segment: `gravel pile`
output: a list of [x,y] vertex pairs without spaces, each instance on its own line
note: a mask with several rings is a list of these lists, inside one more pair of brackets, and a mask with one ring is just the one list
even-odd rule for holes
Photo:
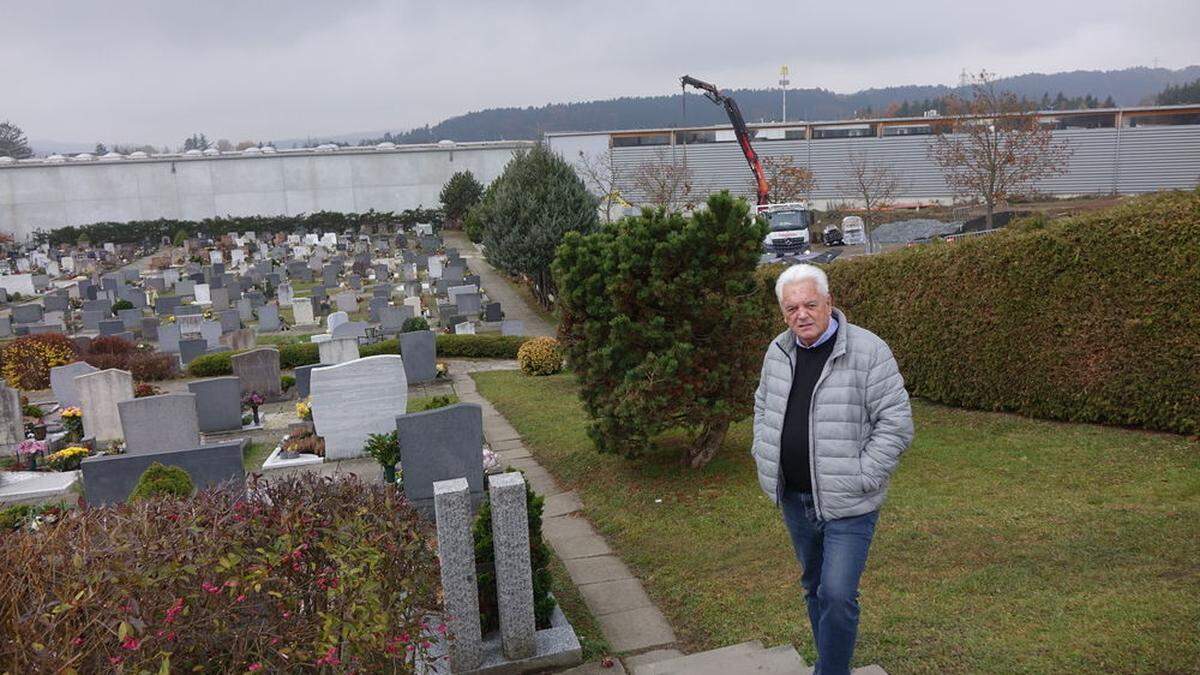
[[946,222],[930,219],[912,219],[882,224],[876,228],[873,235],[876,242],[885,243],[907,243],[917,239],[955,233],[963,226],[963,221]]

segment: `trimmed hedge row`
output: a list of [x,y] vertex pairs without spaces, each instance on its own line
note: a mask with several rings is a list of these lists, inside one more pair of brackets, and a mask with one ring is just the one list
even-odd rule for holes
[[[1188,434],[1200,433],[1200,190],[1154,194],[1129,200],[1110,209],[1052,222],[1043,228],[911,248],[884,255],[837,262],[827,267],[835,303],[851,321],[870,330],[889,342],[911,393],[937,402],[969,408],[1014,412],[1049,419],[1127,425]],[[772,290],[768,310],[779,316]]]
[[[438,357],[496,358],[515,359],[519,348],[529,338],[522,336],[482,335],[455,335],[443,334],[436,336]],[[194,377],[214,377],[232,374],[231,358],[234,352],[218,352],[197,357],[188,364],[188,375]],[[297,343],[279,346],[281,369],[293,369],[299,366],[319,364],[318,344],[312,343]],[[393,338],[360,347],[360,357],[399,353],[399,339]]]

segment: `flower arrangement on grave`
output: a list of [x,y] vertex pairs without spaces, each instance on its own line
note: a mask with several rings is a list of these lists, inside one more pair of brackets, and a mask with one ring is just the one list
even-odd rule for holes
[[495,452],[486,447],[482,449],[483,461],[483,467],[485,471],[488,471],[495,468],[499,465],[498,457]]
[[162,321],[165,324],[172,324],[176,323],[176,317],[174,314],[165,316]]
[[244,408],[249,408],[252,412],[253,424],[260,424],[259,407],[265,402],[265,398],[256,391],[251,391],[244,396],[242,400],[242,404]]
[[91,454],[88,448],[80,446],[70,446],[52,454],[47,459],[47,465],[52,469],[56,471],[68,471],[78,469],[82,460]]
[[390,484],[397,484],[397,474],[396,465],[400,460],[400,446],[397,432],[393,431],[386,434],[370,434],[364,447],[364,452],[376,460],[382,467],[384,471],[385,481]]
[[207,309],[202,312],[203,319],[208,320],[215,320],[216,316],[213,310]]
[[300,420],[307,421],[312,421],[313,418],[312,413],[311,399],[304,399],[296,403],[295,406],[296,413]]
[[153,396],[163,394],[162,390],[152,384],[145,382],[140,382],[135,385],[134,394],[134,398],[139,398]]
[[[280,447],[281,451],[292,455],[301,454],[310,454],[318,456],[324,456],[325,447],[324,439],[311,430],[302,430],[285,437]],[[287,458],[295,458],[288,456]]]
[[62,424],[67,434],[67,440],[70,442],[77,442],[83,439],[83,413],[80,407],[72,406],[63,410],[60,415]]
[[31,439],[22,440],[18,445],[17,450],[19,456],[27,459],[30,470],[36,470],[36,465],[37,457],[46,451],[47,445],[46,441]]
[[437,362],[436,367],[436,379],[444,379],[449,377],[449,370],[448,365],[444,362]]

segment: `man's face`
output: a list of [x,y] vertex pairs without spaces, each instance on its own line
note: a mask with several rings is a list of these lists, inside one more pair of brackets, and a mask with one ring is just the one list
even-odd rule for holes
[[785,320],[791,331],[806,345],[810,345],[820,337],[828,327],[832,314],[832,298],[820,292],[815,282],[806,280],[784,286],[782,295],[781,308]]

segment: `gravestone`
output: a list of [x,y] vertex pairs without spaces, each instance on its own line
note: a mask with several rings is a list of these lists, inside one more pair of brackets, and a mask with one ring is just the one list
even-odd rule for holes
[[0,316],[0,337],[10,337],[12,334],[12,328],[11,317],[6,315],[7,316]]
[[218,314],[221,331],[227,333],[239,330],[241,327],[241,320],[238,311],[234,309],[223,309]]
[[62,408],[71,407],[77,407],[81,406],[81,399],[74,378],[79,376],[97,372],[101,370],[83,361],[77,361],[62,366],[52,367],[50,371],[50,385],[56,399]]
[[436,336],[431,330],[405,332],[399,335],[399,341],[400,351],[404,361],[407,382],[416,383],[429,381],[435,379],[437,374],[436,365]]
[[6,454],[15,454],[16,446],[25,439],[20,390],[9,387],[0,379],[0,449]]
[[340,324],[333,329],[330,333],[331,339],[354,338],[361,338],[365,337],[369,325],[365,322],[354,321]]
[[119,319],[109,319],[100,321],[98,325],[100,336],[112,336],[122,332],[125,330],[125,323]]
[[118,318],[122,321],[123,325],[126,330],[134,330],[140,328],[142,313],[140,309],[123,309],[118,311]]
[[242,394],[256,391],[268,401],[278,400],[281,396],[280,367],[279,351],[274,348],[258,348],[246,352],[235,354],[231,357],[233,375],[240,378]]
[[206,353],[208,349],[208,342],[204,337],[198,338],[188,338],[180,339],[178,344],[180,357],[183,365],[186,366],[197,357]]
[[81,465],[84,489],[89,505],[121,504],[126,501],[143,473],[153,463],[184,468],[196,488],[203,489],[224,485],[242,486],[245,478],[243,459],[245,439],[236,439],[224,443],[172,451],[100,456],[85,458]]
[[75,386],[81,402],[85,436],[94,438],[98,443],[121,438],[122,432],[118,408],[118,403],[133,399],[133,383],[131,373],[114,368],[77,376],[75,380]]
[[508,336],[523,336],[525,332],[523,321],[519,320],[505,320],[501,322],[501,334]]
[[81,319],[84,330],[99,330],[99,324],[102,320],[106,320],[110,313],[102,311],[85,310],[81,312]]
[[174,290],[177,296],[184,296],[193,295],[196,283],[190,279],[181,280],[175,284]]
[[186,449],[199,446],[199,432],[196,402],[198,397],[192,393],[177,393],[152,396],[123,401],[118,404],[119,415],[126,444],[126,453],[134,454]]
[[279,307],[273,304],[265,304],[258,309],[258,320],[259,318],[258,328],[259,332],[274,332],[280,330],[279,315]]
[[484,320],[490,322],[503,321],[503,314],[500,302],[492,302],[487,304],[484,310]]
[[236,351],[240,351],[254,348],[256,344],[256,332],[251,328],[245,328],[232,331],[224,336],[225,341],[231,350]]
[[208,349],[217,349],[220,345],[220,338],[223,332],[222,322],[216,321],[205,321],[201,323],[199,332],[202,338],[206,340]]
[[179,326],[174,323],[159,325],[158,332],[159,351],[170,353],[178,353],[180,349],[181,333]]
[[372,296],[375,298],[379,298],[390,299],[393,290],[390,284],[384,284],[386,285],[376,286],[372,291]]
[[349,321],[348,313],[342,311],[330,313],[326,319],[326,326],[327,332],[332,333],[339,326]]
[[296,380],[297,395],[301,399],[307,398],[310,394],[311,390],[311,373],[313,369],[324,367],[321,363],[312,365],[298,366],[293,370],[293,374]]
[[144,341],[155,342],[159,341],[158,333],[161,320],[157,317],[143,317],[140,321],[140,332]]
[[311,390],[313,415],[316,432],[325,438],[327,459],[341,459],[360,456],[368,434],[377,433],[384,434],[394,430],[396,415],[403,415],[407,404],[407,386],[402,359],[399,355],[385,354],[324,367],[311,371]]
[[193,381],[188,383],[188,391],[196,396],[195,405],[198,421],[198,430],[203,433],[208,433],[241,429],[241,386],[238,377],[224,376]]
[[370,322],[379,322],[382,310],[388,307],[390,302],[388,298],[381,298],[375,297],[370,300],[368,305],[369,311],[368,313]]
[[353,312],[357,310],[358,305],[357,294],[350,292],[344,292],[334,296],[334,301],[339,311],[348,312]]
[[433,498],[433,483],[456,478],[466,478],[473,496],[481,497],[484,489],[482,456],[483,440],[482,408],[478,404],[461,403],[432,410],[396,416],[395,426],[400,442],[404,493],[411,502],[428,505]]
[[69,298],[64,295],[47,295],[43,297],[43,307],[46,312],[57,311],[64,311],[68,309],[69,305]]
[[317,341],[320,361],[321,365],[330,365],[343,363],[358,359],[360,355],[357,337],[347,337],[331,338]]
[[286,283],[281,285],[277,289],[277,299],[279,307],[285,307],[291,305],[294,297],[294,293],[291,285]]
[[532,657],[536,653],[535,622],[526,484],[520,472],[508,472],[495,475],[489,481],[488,490],[492,513],[492,528],[494,547],[495,571],[501,638],[504,655],[509,659],[516,660]]
[[465,672],[478,668],[482,657],[478,583],[472,529],[474,521],[470,489],[465,477],[435,482],[433,487],[439,563],[445,609],[448,615],[447,622],[451,633],[456,638],[449,644],[449,667],[456,672]]
[[169,296],[160,296],[154,301],[155,313],[161,316],[172,314],[176,309],[182,305],[182,299],[178,296],[173,295]]
[[195,302],[199,304],[209,304],[211,301],[210,286],[206,283],[198,283],[193,287],[193,291]]
[[398,333],[402,328],[404,321],[412,317],[412,308],[408,306],[403,306],[399,307],[385,307],[380,310],[380,320],[381,328],[384,333]]
[[212,308],[215,312],[230,309],[230,290],[227,288],[212,288],[210,291],[210,299]]
[[315,319],[313,306],[311,298],[294,298],[292,301],[292,307],[294,315],[295,324],[298,326],[303,325],[312,325],[316,323]]
[[475,324],[469,321],[463,321],[465,322],[458,323],[454,325],[454,331],[456,335],[476,335]]
[[43,316],[43,309],[41,305],[35,304],[16,305],[12,309],[11,315],[13,323],[22,324],[27,324],[39,322]]
[[480,294],[473,292],[468,293],[459,293],[453,296],[453,298],[461,314],[473,317],[477,316],[482,311]]
[[237,301],[237,309],[240,320],[247,323],[253,321],[254,317],[252,301],[248,297],[243,297]]

